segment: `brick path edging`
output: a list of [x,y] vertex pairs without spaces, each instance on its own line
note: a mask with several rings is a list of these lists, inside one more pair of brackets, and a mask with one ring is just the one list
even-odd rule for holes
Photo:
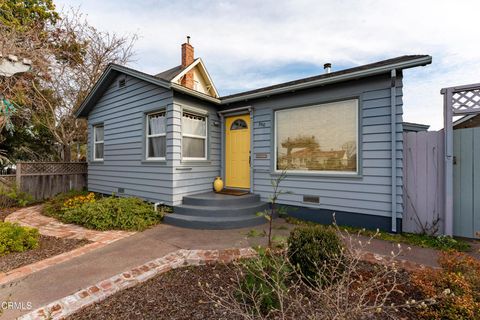
[[48,304],[18,318],[22,320],[28,320],[61,319],[91,304],[101,301],[119,291],[128,288],[152,278],[157,275],[161,274],[180,267],[193,266],[219,262],[227,263],[242,258],[250,258],[256,255],[256,251],[251,248],[242,248],[238,249],[206,250],[187,250],[181,249],[158,259],[153,260],[132,269],[126,272],[121,273],[99,282],[94,285]]

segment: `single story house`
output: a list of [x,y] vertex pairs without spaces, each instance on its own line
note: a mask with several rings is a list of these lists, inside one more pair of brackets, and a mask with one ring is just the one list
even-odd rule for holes
[[[320,222],[331,222],[333,212],[338,223],[377,228],[390,231],[400,231],[403,211],[402,168],[402,121],[403,69],[429,65],[432,59],[429,55],[408,55],[343,70],[331,72],[329,64],[320,75],[226,96],[220,96],[202,60],[194,57],[194,49],[188,41],[182,45],[181,65],[157,74],[152,75],[114,64],[109,66],[75,114],[88,120],[88,189],[97,192],[140,197],[155,203],[163,203],[174,207],[174,214],[168,215],[165,222],[183,226],[206,228],[231,228],[262,223],[254,213],[263,208],[272,192],[271,180],[286,170],[287,176],[280,186],[286,192],[278,201],[291,215]],[[211,193],[212,184],[216,176],[221,176],[227,189],[244,190],[250,194],[238,197]]]

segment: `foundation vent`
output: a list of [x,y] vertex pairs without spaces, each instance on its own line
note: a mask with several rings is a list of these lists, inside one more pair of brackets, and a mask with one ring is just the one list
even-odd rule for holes
[[319,196],[307,195],[303,195],[303,202],[306,203],[314,203],[319,204],[320,201]]

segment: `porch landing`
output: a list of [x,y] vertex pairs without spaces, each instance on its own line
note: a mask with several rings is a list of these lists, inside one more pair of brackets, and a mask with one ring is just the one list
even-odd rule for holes
[[262,211],[268,208],[268,204],[260,201],[260,196],[255,194],[250,194],[238,196],[219,194],[212,192],[197,194],[183,197],[182,205],[174,206],[174,214],[167,214],[164,219],[164,223],[181,227],[197,229],[232,229],[255,226],[266,222],[265,218],[257,216],[256,213]]

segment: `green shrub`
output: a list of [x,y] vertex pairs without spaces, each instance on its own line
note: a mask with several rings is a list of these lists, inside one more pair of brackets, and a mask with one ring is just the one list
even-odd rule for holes
[[[341,240],[334,228],[317,225],[313,226],[296,227],[290,234],[288,241],[288,254],[291,264],[296,267],[301,274],[308,280],[318,280],[318,276],[329,277],[329,274],[319,275],[319,267],[329,263],[332,259],[338,262],[338,257],[341,256],[343,248]],[[323,272],[328,272],[329,268],[323,268]]]
[[39,242],[39,233],[37,229],[32,228],[28,227],[24,227],[14,224],[7,222],[0,222],[0,255],[3,255],[14,252],[22,252],[28,250],[33,249],[37,247]]
[[29,194],[25,192],[18,190],[15,184],[11,186],[0,186],[0,197],[1,207],[9,207],[18,206],[23,207],[33,202],[33,197]]
[[87,196],[89,192],[85,191],[81,191],[73,190],[66,193],[62,193],[58,194],[51,199],[45,202],[43,206],[43,214],[49,216],[58,218],[62,215],[62,210],[66,201],[73,198],[81,196]]
[[161,221],[163,217],[163,210],[155,211],[152,205],[148,204],[137,198],[126,198],[107,197],[91,202],[86,202],[79,207],[67,208],[62,209],[60,213],[57,213],[59,219],[64,222],[77,224],[91,229],[102,230],[111,230],[115,229],[124,230],[143,230]]
[[242,268],[244,275],[237,292],[237,298],[240,302],[250,306],[250,313],[260,313],[264,315],[273,310],[278,310],[280,302],[279,295],[288,291],[287,282],[292,271],[289,264],[284,262],[283,255],[278,255],[274,253],[269,249],[258,249],[259,256],[255,258],[243,261]]

